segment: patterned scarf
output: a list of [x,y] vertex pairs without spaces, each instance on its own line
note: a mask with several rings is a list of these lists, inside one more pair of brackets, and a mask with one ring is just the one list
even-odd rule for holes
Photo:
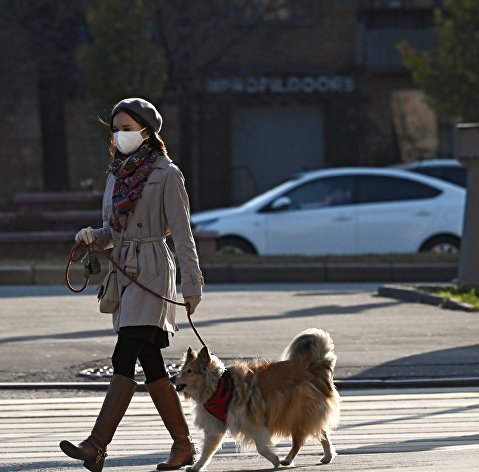
[[138,199],[141,198],[141,194],[147,179],[152,170],[152,166],[161,153],[156,150],[152,150],[148,143],[144,143],[137,151],[124,159],[115,158],[110,164],[107,172],[111,172],[115,175],[116,179],[113,191],[112,204],[113,209],[110,224],[114,231],[120,232],[123,228],[126,218],[129,213],[133,213]]

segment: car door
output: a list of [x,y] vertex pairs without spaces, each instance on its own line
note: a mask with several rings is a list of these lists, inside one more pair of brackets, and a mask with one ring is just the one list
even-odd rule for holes
[[[352,203],[352,186],[353,180],[351,176],[335,176],[322,178],[302,184],[284,194],[262,210],[265,219],[266,239],[266,254],[296,254],[309,255],[332,254],[351,254],[356,252],[356,212],[355,207]],[[275,207],[275,203],[282,203],[282,206]]]
[[437,216],[437,197],[442,191],[418,181],[397,176],[375,175],[361,175],[357,177],[358,224],[357,228],[358,240],[358,253],[381,253],[416,252],[424,239]]

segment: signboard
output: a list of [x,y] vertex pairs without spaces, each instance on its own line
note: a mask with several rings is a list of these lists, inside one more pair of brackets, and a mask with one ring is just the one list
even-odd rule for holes
[[265,93],[276,94],[295,94],[332,93],[353,93],[356,89],[356,82],[354,78],[350,76],[340,75],[322,75],[316,76],[310,75],[308,76],[260,76],[220,78],[215,78],[207,79],[206,84],[206,89],[208,93],[219,94],[225,93],[242,94],[248,94],[252,95]]

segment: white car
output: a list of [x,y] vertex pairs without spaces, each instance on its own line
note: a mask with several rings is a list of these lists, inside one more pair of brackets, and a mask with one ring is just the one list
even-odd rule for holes
[[239,252],[263,255],[303,255],[412,253],[420,251],[431,251],[445,253],[455,253],[459,250],[462,231],[466,189],[442,180],[400,169],[355,167],[351,168],[335,168],[306,172],[258,196],[238,207],[206,211],[193,214],[191,218],[194,231],[206,230],[218,233],[217,246],[219,251]]
[[404,164],[400,164],[395,167],[407,170],[438,178],[461,186],[465,188],[467,187],[467,168],[461,164],[458,160],[452,159],[425,159],[423,160]]

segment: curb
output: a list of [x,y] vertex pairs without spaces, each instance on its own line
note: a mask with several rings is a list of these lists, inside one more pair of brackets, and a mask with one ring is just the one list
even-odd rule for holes
[[[457,277],[457,263],[332,263],[272,264],[240,264],[236,265],[216,264],[209,264],[201,267],[206,281],[211,284],[260,283],[310,283],[399,282],[449,282]],[[64,277],[65,267],[56,265],[0,265],[0,285],[58,285],[64,283]],[[83,280],[83,268],[78,266],[72,267],[72,276],[74,280]],[[92,280],[93,284],[102,280],[101,276]]]
[[370,282],[421,282],[426,281],[449,282],[457,276],[457,263],[437,263],[433,264],[415,263],[333,263],[272,264],[210,265],[201,266],[206,282],[211,283],[311,283]]
[[413,286],[384,285],[378,288],[377,293],[380,296],[397,299],[403,301],[414,303],[420,303],[432,305],[447,309],[456,310],[460,310],[470,312],[475,312],[479,311],[478,309],[471,305],[450,299],[444,299],[443,297],[425,292]]
[[[442,377],[440,378],[421,378],[399,379],[339,379],[334,382],[338,390],[359,389],[398,389],[421,388],[448,388],[471,387],[479,387],[479,377]],[[0,383],[0,390],[81,390],[104,391],[108,389],[109,385],[109,381],[96,381],[94,382],[12,382]],[[138,382],[137,391],[147,392],[146,385]]]

